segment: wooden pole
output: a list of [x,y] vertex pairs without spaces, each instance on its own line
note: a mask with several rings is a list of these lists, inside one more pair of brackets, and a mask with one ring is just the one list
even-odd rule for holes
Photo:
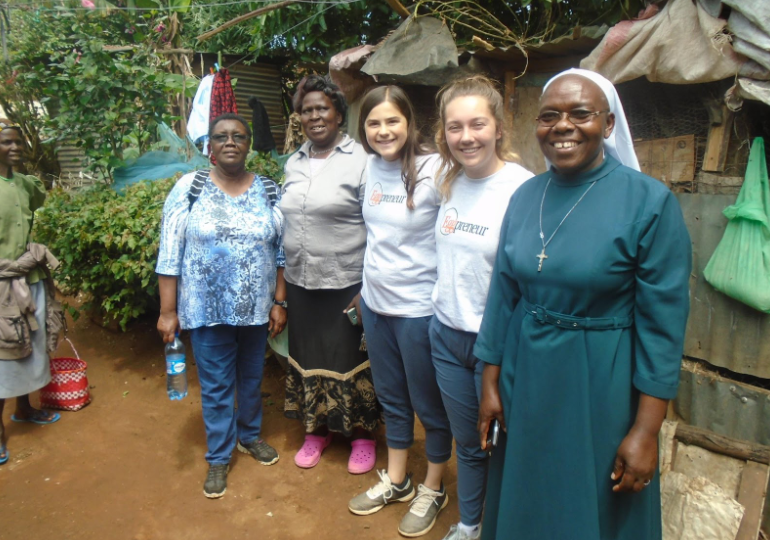
[[280,2],[263,7],[246,14],[240,16],[233,19],[210,31],[197,36],[197,41],[201,42],[206,40],[223,31],[244,21],[287,6],[299,2],[299,0],[287,0]]
[[728,151],[733,124],[734,114],[724,105],[721,106],[722,119],[721,124],[710,126],[702,167],[702,171],[715,172],[720,172],[724,171],[728,155]]
[[770,463],[770,447],[755,443],[733,439],[697,427],[685,425],[680,423],[677,427],[676,434],[676,439],[686,444],[695,445],[705,449],[741,460],[752,461],[766,465]]
[[403,6],[399,0],[386,0],[389,6],[399,15],[403,18],[406,18],[410,16],[410,12]]
[[516,76],[515,72],[507,71],[504,75],[504,106],[506,114],[512,121],[515,113],[515,98]]

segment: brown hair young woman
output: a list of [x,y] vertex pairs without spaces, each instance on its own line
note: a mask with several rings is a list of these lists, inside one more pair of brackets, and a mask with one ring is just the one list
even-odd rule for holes
[[[362,100],[358,131],[369,157],[363,215],[368,229],[361,306],[377,396],[382,405],[387,429],[388,460],[387,469],[379,472],[379,482],[350,501],[349,510],[358,515],[371,515],[392,502],[413,501],[397,529],[402,534],[412,537],[427,533],[435,523],[438,513],[448,502],[441,478],[451,453],[452,437],[432,362],[428,332],[433,310],[430,298],[436,279],[435,223],[441,201],[435,183],[435,155],[424,155],[429,151],[420,144],[414,111],[406,93],[397,86],[382,86],[369,91]],[[425,479],[416,489],[407,470],[408,449],[413,445],[415,412],[425,428],[427,467]]]

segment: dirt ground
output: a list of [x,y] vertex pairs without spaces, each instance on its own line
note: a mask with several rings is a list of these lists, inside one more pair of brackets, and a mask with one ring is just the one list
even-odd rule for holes
[[[62,420],[48,427],[10,422],[14,401],[7,401],[4,414],[10,460],[0,467],[0,537],[4,540],[55,539],[166,540],[257,539],[262,540],[401,539],[396,528],[408,505],[398,502],[369,517],[354,516],[347,509],[347,500],[375,482],[376,474],[350,475],[346,469],[350,446],[343,440],[334,440],[315,469],[303,470],[296,467],[292,458],[304,439],[300,423],[283,418],[283,371],[273,357],[265,365],[263,437],[279,451],[281,461],[270,467],[261,466],[247,455],[235,451],[225,497],[210,501],[202,495],[202,484],[206,474],[205,439],[196,369],[188,359],[189,397],[173,403],[166,396],[162,345],[151,321],[137,323],[126,334],[104,329],[84,317],[70,327],[70,336],[81,357],[87,361],[93,403],[78,412],[62,412]],[[432,531],[424,539],[442,539],[451,524],[458,521],[454,457],[445,481],[451,500]],[[425,478],[424,433],[418,423],[417,440],[410,454],[410,465],[418,482]],[[378,435],[378,468],[385,468],[386,450],[382,431]],[[64,341],[54,356],[73,356],[68,344]]]

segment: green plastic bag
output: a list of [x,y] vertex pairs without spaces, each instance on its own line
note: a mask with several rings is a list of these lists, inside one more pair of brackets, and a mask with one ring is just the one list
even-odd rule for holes
[[705,278],[715,289],[760,311],[770,314],[770,191],[763,139],[758,137],[753,142],[743,185],[735,204],[726,208],[723,213],[729,222],[722,238],[704,271]]
[[289,356],[288,347],[288,325],[287,323],[283,330],[274,338],[268,336],[268,343],[271,349],[277,354],[286,358]]

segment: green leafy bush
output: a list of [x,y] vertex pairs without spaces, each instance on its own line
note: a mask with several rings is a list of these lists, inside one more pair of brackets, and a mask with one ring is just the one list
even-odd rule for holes
[[[86,190],[70,191],[55,189],[49,192],[45,205],[35,215],[34,241],[46,244],[61,263],[54,275],[64,295],[74,296],[83,293],[85,301],[78,310],[98,313],[107,322],[117,321],[124,330],[129,322],[146,313],[159,311],[159,298],[157,277],[155,273],[163,205],[168,194],[179,177],[135,184],[118,194],[110,187],[100,183]],[[281,167],[268,155],[255,154],[247,163],[247,170],[281,181],[283,174]],[[80,311],[70,309],[75,318]]]
[[[35,241],[46,244],[62,263],[54,274],[57,282],[66,295],[84,294],[85,301],[79,310],[99,313],[106,322],[117,321],[124,331],[128,322],[142,315],[159,309],[159,301],[157,277],[154,271],[157,257],[162,209],[165,200],[176,180],[172,178],[153,182],[141,182],[128,188],[121,195],[105,185],[98,185],[87,190],[70,192],[59,189],[50,191],[45,206],[36,213],[34,235]],[[71,309],[76,318],[78,312]]]
[[252,152],[246,162],[246,170],[252,172],[268,177],[272,179],[279,184],[283,184],[284,174],[283,166],[270,155],[272,154],[265,152]]

